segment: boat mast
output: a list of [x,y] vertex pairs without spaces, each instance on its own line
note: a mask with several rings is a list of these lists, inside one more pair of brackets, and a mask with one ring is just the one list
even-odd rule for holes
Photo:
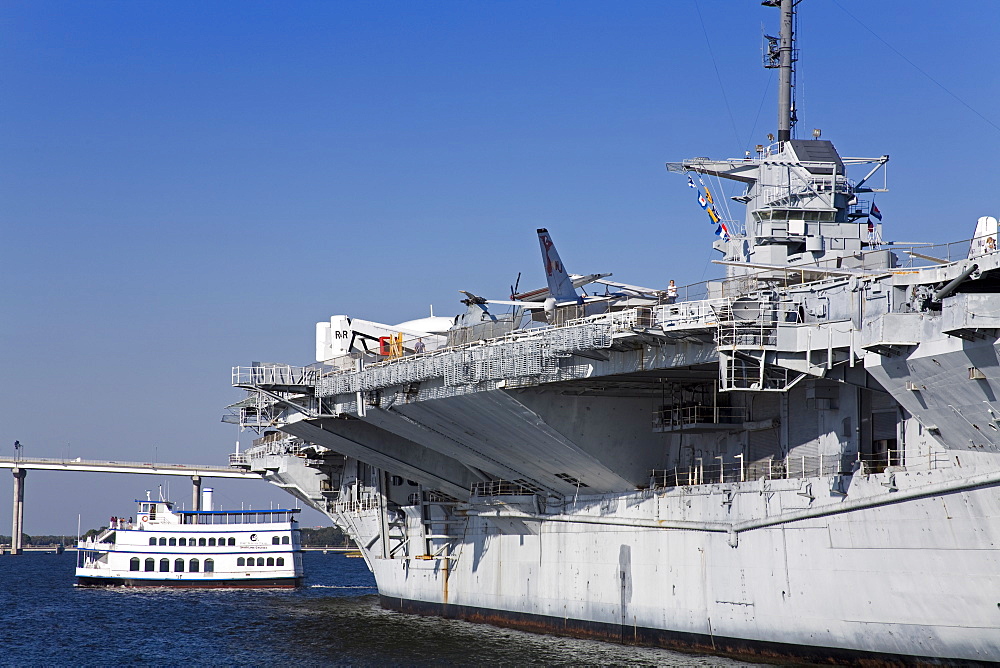
[[[782,143],[791,139],[791,132],[795,122],[792,94],[794,71],[794,17],[796,0],[780,0],[781,21],[780,28],[779,63],[778,132],[777,136],[778,142]],[[773,4],[767,1],[763,4]]]

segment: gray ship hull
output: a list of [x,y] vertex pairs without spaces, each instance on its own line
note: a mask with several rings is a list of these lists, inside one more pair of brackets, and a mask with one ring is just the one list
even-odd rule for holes
[[[338,316],[317,325],[317,366],[259,365],[234,369],[233,383],[248,395],[233,407],[232,421],[266,433],[233,464],[257,471],[332,518],[362,549],[386,607],[546,631],[763,658],[780,656],[838,661],[999,662],[1000,652],[1000,265],[997,219],[980,217],[973,239],[936,248],[904,248],[882,242],[881,214],[867,195],[885,190],[868,184],[889,158],[842,158],[831,141],[795,139],[792,100],[794,1],[774,0],[782,14],[781,37],[768,37],[767,66],[781,69],[778,140],[736,159],[697,158],[666,166],[684,175],[717,227],[725,279],[660,292],[612,282],[631,293],[578,299],[546,229],[538,230],[549,286],[529,323],[522,322],[529,303],[500,318],[489,313],[490,301],[466,292],[468,310],[449,331],[429,334]],[[748,206],[745,221],[721,220],[705,178],[736,181],[746,189],[733,199]]]
[[[854,481],[852,497],[871,499],[872,507],[784,522],[808,507],[799,485],[763,485],[757,482],[581,501],[558,522],[524,520],[517,504],[504,503],[502,509],[484,509],[463,528],[465,537],[455,553],[427,560],[370,559],[384,605],[397,609],[612,640],[735,653],[745,656],[843,657],[878,656],[988,661],[1000,655],[995,615],[1000,581],[996,536],[982,529],[1000,513],[995,484],[947,493],[933,490],[964,485],[951,475],[895,475],[896,492],[887,492],[882,475]],[[730,498],[729,520],[735,523],[767,515],[781,524],[740,532],[735,542],[729,532],[633,526],[632,520],[668,523],[673,517],[718,517]],[[816,478],[807,482],[828,492],[833,480]],[[842,500],[827,498],[824,506],[840,506]],[[597,518],[608,524],[582,523]],[[897,501],[892,495],[917,497]]]

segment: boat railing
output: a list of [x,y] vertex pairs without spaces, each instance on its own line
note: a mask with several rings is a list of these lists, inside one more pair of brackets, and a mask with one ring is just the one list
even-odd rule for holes
[[715,424],[730,425],[742,425],[746,418],[746,409],[742,407],[731,407],[712,405],[699,404],[677,407],[664,408],[654,411],[653,418],[653,430],[664,430],[681,429],[688,426]]
[[[981,236],[944,244],[908,244],[895,242],[891,245],[891,249],[898,254],[899,264],[895,269],[904,269],[939,266],[943,263],[950,263],[967,259],[972,255],[976,257],[997,252],[998,248],[998,241],[995,234]],[[975,246],[976,252],[970,252]]]
[[304,366],[295,366],[280,364],[260,364],[247,367],[233,367],[232,374],[232,385],[238,386],[278,385],[285,386],[306,386],[314,384],[316,377],[321,373],[318,365]]
[[944,453],[931,452],[923,456],[917,455],[905,457],[894,450],[879,454],[859,456],[837,455],[792,455],[781,458],[770,458],[747,463],[742,455],[695,458],[693,463],[668,469],[652,470],[650,478],[650,488],[657,489],[740,482],[751,480],[801,479],[828,476],[865,475],[882,473],[886,471],[917,470],[932,470],[952,467],[951,458]]
[[366,496],[359,499],[354,499],[347,497],[341,496],[332,504],[334,511],[339,513],[380,510],[380,502],[378,496]]

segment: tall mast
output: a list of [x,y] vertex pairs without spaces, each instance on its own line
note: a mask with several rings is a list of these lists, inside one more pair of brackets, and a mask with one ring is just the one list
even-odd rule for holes
[[781,14],[779,58],[778,132],[777,138],[780,143],[791,139],[791,131],[794,124],[792,101],[792,89],[794,69],[794,8],[795,0],[780,0],[780,7]]

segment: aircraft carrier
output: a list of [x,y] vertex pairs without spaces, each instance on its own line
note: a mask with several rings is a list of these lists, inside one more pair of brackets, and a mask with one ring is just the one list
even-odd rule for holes
[[[538,230],[548,287],[499,302],[468,293],[464,315],[387,325],[338,314],[317,325],[316,365],[255,364],[233,370],[233,384],[247,391],[227,418],[262,434],[249,449],[231,456],[231,465],[255,470],[326,515],[356,541],[376,578],[383,607],[550,632],[759,658],[787,657],[849,662],[1000,661],[1000,268],[995,217],[969,221],[970,239],[934,248],[886,244],[872,194],[884,190],[885,157],[845,158],[828,140],[794,138],[795,4],[792,0],[768,0],[780,13],[780,35],[766,38],[765,64],[779,71],[778,127],[768,143],[732,160],[691,159],[666,166],[695,190],[707,215],[718,218],[720,280],[656,291],[566,271],[547,230]],[[717,199],[724,181],[739,182],[745,220],[729,220]]]

